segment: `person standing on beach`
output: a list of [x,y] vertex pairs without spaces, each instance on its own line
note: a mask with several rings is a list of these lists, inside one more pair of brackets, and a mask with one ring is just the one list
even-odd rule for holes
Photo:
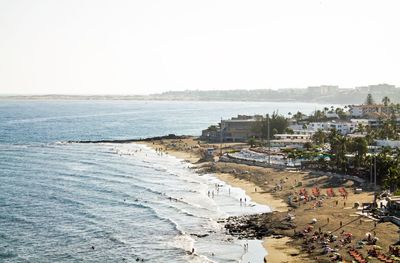
[[242,206],[242,198],[240,198],[240,206]]

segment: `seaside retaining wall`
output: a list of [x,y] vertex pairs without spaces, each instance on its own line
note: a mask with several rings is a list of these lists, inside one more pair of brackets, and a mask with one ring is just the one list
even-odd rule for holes
[[[245,165],[262,167],[267,168],[283,169],[287,169],[288,167],[284,165],[269,164],[265,162],[262,162],[254,160],[248,160],[240,158],[234,157],[228,154],[223,155],[225,156],[220,157],[219,161],[224,162],[228,162],[240,164],[245,164]],[[310,171],[310,173],[315,176],[323,176],[325,175],[342,179],[350,180],[355,181],[361,184],[365,184],[365,180],[361,178],[355,176],[345,175],[335,173],[319,171],[314,171]]]
[[252,160],[252,161],[235,157],[233,157],[228,154],[224,155],[225,156],[220,157],[219,161],[224,162],[228,162],[240,164],[243,164],[251,166],[257,166],[267,168],[283,169],[287,168],[287,167],[283,165],[269,164],[265,162],[255,161],[257,160]]

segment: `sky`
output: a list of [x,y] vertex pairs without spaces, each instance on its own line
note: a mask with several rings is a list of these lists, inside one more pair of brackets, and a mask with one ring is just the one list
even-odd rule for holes
[[318,85],[338,85],[342,88],[384,83],[400,86],[400,1],[338,0],[279,0],[273,1],[201,0],[140,0],[34,0],[0,0],[0,94],[150,94],[173,90],[258,89],[302,88]]

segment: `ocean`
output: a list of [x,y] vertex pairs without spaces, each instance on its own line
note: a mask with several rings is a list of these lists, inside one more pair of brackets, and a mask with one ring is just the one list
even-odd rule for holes
[[[194,172],[190,164],[169,155],[161,155],[146,146],[138,144],[90,144],[66,143],[66,141],[114,139],[135,139],[169,134],[186,135],[200,135],[201,130],[224,119],[240,114],[266,114],[278,109],[281,114],[300,112],[309,113],[327,105],[300,103],[223,102],[131,101],[56,101],[0,101],[0,262],[135,262],[139,261],[150,262],[262,262],[263,252],[260,242],[237,240],[225,234],[224,227],[216,221],[229,216],[271,211],[269,207],[256,204],[250,201],[247,206],[239,206],[239,198],[247,198],[243,190],[226,185],[211,174],[200,175]],[[251,246],[247,253],[243,248],[243,242],[250,242]],[[215,190],[214,198],[208,196],[208,191]],[[216,184],[223,185],[217,193]],[[189,255],[193,247],[196,255]]]

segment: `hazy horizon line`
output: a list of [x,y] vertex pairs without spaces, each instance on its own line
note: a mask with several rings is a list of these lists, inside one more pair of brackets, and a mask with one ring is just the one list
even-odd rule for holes
[[271,88],[246,89],[196,89],[174,90],[169,90],[157,93],[142,94],[134,93],[1,93],[0,91],[0,96],[147,96],[158,95],[171,92],[192,92],[197,91],[195,92],[201,91],[205,92],[226,91],[249,91],[270,90],[277,91],[281,90],[306,89],[310,87],[332,86],[336,86],[340,89],[356,89],[360,87],[376,86],[381,85],[391,85],[396,87],[394,88],[400,88],[394,84],[382,83],[378,84],[371,84],[362,86],[350,87],[352,88],[341,87],[337,85],[330,85],[326,84],[320,85],[311,85],[306,87],[298,88],[279,88],[275,89]]

